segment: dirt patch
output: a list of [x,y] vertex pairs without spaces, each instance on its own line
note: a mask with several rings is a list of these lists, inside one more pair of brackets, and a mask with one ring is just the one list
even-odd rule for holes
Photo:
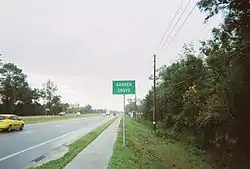
[[26,168],[35,168],[44,164],[50,161],[58,159],[64,156],[68,151],[68,147],[66,145],[62,145],[54,149],[50,152],[40,156],[31,161]]

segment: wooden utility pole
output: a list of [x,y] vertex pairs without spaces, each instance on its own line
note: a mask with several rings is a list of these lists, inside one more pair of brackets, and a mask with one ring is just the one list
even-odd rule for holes
[[156,128],[155,116],[156,114],[156,55],[154,55],[154,59],[153,63],[154,61],[153,76],[153,96],[154,102],[153,117],[153,129],[155,132]]

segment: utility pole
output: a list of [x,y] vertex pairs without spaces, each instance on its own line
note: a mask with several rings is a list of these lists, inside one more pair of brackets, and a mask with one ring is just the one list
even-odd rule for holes
[[153,70],[154,68],[153,73],[153,96],[154,102],[153,117],[153,129],[155,132],[156,128],[155,116],[156,114],[156,56],[154,53],[154,62],[153,60],[154,64],[154,66]]

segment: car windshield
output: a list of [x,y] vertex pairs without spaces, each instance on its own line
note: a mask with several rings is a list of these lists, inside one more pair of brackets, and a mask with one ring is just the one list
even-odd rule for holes
[[0,116],[0,120],[4,120],[5,118],[5,116]]

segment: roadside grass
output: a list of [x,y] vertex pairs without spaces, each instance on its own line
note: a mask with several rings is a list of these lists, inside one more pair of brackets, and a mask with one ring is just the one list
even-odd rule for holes
[[146,126],[130,118],[126,118],[126,145],[125,149],[122,145],[122,130],[121,123],[119,130],[117,138],[112,157],[109,163],[109,169],[124,169],[128,168],[135,169],[212,169],[207,163],[206,165],[203,154],[195,153],[192,151],[194,147],[190,147],[190,145],[186,145],[176,141],[169,139],[163,139],[155,136],[150,129]]
[[[35,168],[36,169],[62,169],[78,155],[83,149],[87,146],[95,139],[106,129],[118,118],[115,118],[111,120],[100,126],[88,134],[80,138],[76,141],[68,146],[69,150],[68,151],[63,157],[56,160],[51,161]],[[32,169],[34,169],[34,167],[29,168]]]
[[84,115],[76,116],[22,116],[19,118],[23,119],[26,124],[38,123],[45,122],[56,121],[65,120],[79,118],[94,116],[98,115],[96,114],[82,114]]

